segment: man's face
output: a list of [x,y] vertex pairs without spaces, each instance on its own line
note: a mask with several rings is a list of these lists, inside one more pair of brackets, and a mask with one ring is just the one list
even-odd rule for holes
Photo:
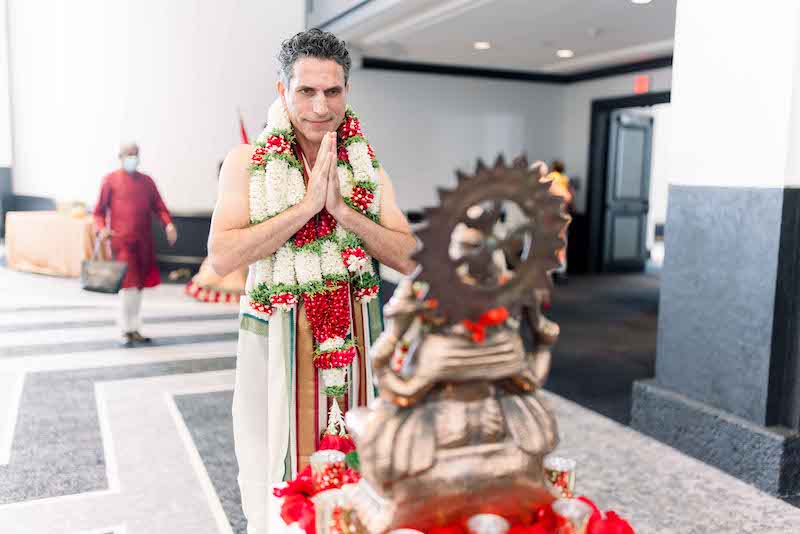
[[333,60],[325,60],[314,58],[304,58],[294,62],[291,79],[287,88],[282,81],[278,81],[278,90],[287,111],[295,132],[313,143],[320,143],[327,132],[336,130],[344,119],[347,101],[346,100],[349,85],[345,85],[343,68]]
[[124,161],[126,157],[131,156],[139,156],[139,147],[133,143],[128,145],[123,145],[120,149],[119,157],[120,161]]

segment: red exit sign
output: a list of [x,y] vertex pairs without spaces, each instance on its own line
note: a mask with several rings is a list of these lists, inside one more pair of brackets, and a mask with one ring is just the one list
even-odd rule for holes
[[649,76],[645,75],[640,75],[635,77],[634,82],[634,94],[641,94],[648,93],[649,89],[650,81]]

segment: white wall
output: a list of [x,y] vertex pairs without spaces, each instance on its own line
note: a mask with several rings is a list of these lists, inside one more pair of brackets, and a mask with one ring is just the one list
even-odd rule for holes
[[591,108],[592,100],[629,96],[634,94],[634,80],[637,75],[650,75],[650,93],[671,90],[672,68],[663,68],[650,71],[646,71],[570,84],[564,87],[561,105],[561,149],[560,157],[564,160],[568,175],[580,178],[581,186],[575,200],[575,206],[578,212],[584,212],[586,207],[586,196],[588,188],[588,159],[590,136]]
[[10,167],[13,159],[11,132],[10,107],[9,94],[9,79],[8,52],[7,48],[8,42],[6,14],[6,0],[0,0],[0,167]]
[[[280,41],[303,28],[303,2],[286,2],[276,17],[274,1],[248,0],[229,4],[223,10],[215,0],[83,0],[79,2],[54,2],[46,0],[0,0],[9,2],[15,135],[15,193],[94,202],[101,177],[117,166],[116,154],[119,141],[138,140],[142,149],[142,170],[154,176],[171,210],[178,212],[210,211],[215,201],[217,164],[239,139],[236,108],[241,107],[251,136],[265,123],[267,107],[275,96],[275,56]],[[364,119],[365,129],[396,185],[401,208],[416,209],[435,202],[435,186],[454,186],[454,169],[471,170],[477,156],[492,160],[500,150],[510,157],[526,150],[530,159],[564,159],[570,174],[584,179],[577,206],[585,206],[590,110],[592,99],[632,94],[634,74],[562,86],[546,84],[354,69],[350,99]],[[671,68],[651,72],[653,92],[670,87]]]
[[[800,3],[795,0],[784,0],[769,2],[732,2],[725,0],[707,0],[703,2],[679,1],[676,16],[675,78],[672,98],[674,119],[673,162],[682,171],[673,181],[678,184],[735,187],[767,187],[800,186],[796,161],[788,156],[799,149],[796,143],[800,140],[797,109],[800,104],[799,44],[800,24]],[[753,29],[746,35],[742,35],[741,28]],[[723,12],[726,23],[720,22]]]
[[665,224],[668,205],[668,196],[670,179],[675,173],[670,155],[672,150],[672,103],[658,104],[647,109],[646,113],[653,117],[653,134],[651,164],[651,174],[649,198],[649,208],[647,234],[647,248],[652,250],[655,240],[655,224]]
[[[789,128],[788,153],[786,159],[786,184],[794,186],[800,185],[800,53],[795,53],[794,63],[793,90],[791,101],[791,112],[789,118]],[[800,50],[800,9],[798,9],[798,20],[796,28],[794,51]]]
[[502,151],[509,162],[516,155],[526,151],[530,159],[551,159],[560,153],[560,101],[563,88],[557,85],[370,70],[357,70],[352,73],[350,101],[363,120],[365,133],[395,184],[399,204],[402,209],[416,209],[436,203],[435,186],[455,187],[455,169],[473,171],[478,156],[491,163]]
[[169,207],[176,212],[210,211],[215,201],[217,166],[228,150],[239,141],[237,107],[241,108],[251,135],[261,128],[275,91],[276,69],[274,59],[280,41],[303,29],[304,3],[254,0],[221,3],[216,0],[83,0],[77,1],[9,0],[15,137],[14,193],[95,202],[101,177],[119,165],[116,157],[119,141],[137,140],[142,149],[142,170],[154,177]]

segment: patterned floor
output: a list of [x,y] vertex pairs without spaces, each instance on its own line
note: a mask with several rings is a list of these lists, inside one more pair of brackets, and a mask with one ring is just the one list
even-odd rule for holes
[[[236,307],[197,303],[182,296],[179,286],[162,286],[145,294],[145,332],[157,339],[152,347],[125,349],[116,346],[115,297],[80,292],[77,282],[0,270],[0,403],[0,534],[237,534],[246,532],[237,484],[230,411],[235,363]],[[592,496],[603,508],[613,508],[630,518],[638,533],[792,533],[800,521],[800,511],[720,472],[560,397],[547,395],[560,420],[561,452],[579,461],[578,489]]]
[[144,301],[145,333],[155,338],[154,346],[125,349],[117,346],[116,297],[80,292],[75,281],[0,271],[0,288],[6,296],[0,306],[0,534],[63,533],[243,533],[246,529],[238,491],[230,412],[236,340],[237,306],[201,304],[182,297],[179,286],[165,286],[146,292]]

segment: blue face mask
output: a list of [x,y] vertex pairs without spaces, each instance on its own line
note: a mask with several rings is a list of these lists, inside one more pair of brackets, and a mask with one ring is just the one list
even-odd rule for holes
[[131,174],[135,172],[139,164],[139,160],[138,156],[133,155],[127,156],[123,159],[123,169],[127,172]]

